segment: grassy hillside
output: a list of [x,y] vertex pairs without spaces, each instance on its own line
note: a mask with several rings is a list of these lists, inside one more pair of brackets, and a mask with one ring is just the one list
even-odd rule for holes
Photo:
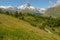
[[60,40],[60,37],[54,34],[50,34],[44,31],[39,29],[32,26],[28,23],[24,21],[16,19],[16,18],[6,15],[2,14],[0,14],[0,40]]
[[51,32],[49,33],[52,33],[60,35],[60,19],[56,18],[45,17],[41,16],[36,16],[31,14],[27,15],[29,14],[22,14],[22,17],[21,15],[17,17],[18,19],[23,20],[31,24],[31,25],[40,29],[44,29],[42,30],[47,31],[46,29],[47,29]]
[[48,16],[53,15],[51,16],[60,18],[60,6],[58,6],[51,8],[47,9],[46,13],[47,15]]

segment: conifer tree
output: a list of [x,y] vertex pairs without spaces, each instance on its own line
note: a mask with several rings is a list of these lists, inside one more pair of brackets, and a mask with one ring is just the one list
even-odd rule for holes
[[10,12],[6,11],[5,14],[9,15],[9,13]]
[[16,17],[18,17],[18,11],[16,11],[14,15]]

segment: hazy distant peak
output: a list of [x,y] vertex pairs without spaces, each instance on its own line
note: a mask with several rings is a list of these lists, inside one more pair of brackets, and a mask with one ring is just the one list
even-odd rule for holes
[[45,8],[41,8],[41,10],[47,10]]
[[46,9],[44,8],[40,8],[39,11],[41,13],[45,13]]

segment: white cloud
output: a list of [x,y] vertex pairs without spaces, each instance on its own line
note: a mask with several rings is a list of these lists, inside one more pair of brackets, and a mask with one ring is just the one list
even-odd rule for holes
[[4,8],[5,9],[13,6],[0,6],[0,8]]

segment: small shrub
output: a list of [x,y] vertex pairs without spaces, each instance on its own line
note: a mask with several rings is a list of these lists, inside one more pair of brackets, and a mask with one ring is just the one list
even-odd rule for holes
[[53,31],[56,31],[54,30],[56,29],[52,28]]
[[1,22],[0,22],[1,25],[3,23]]
[[9,13],[10,12],[6,11],[5,14],[9,15]]
[[1,31],[0,34],[0,40],[3,40],[5,36],[5,35],[4,31]]
[[24,20],[24,17],[20,18],[23,20]]
[[4,37],[2,36],[0,36],[0,39],[3,40]]
[[17,18],[19,14],[18,15],[18,11],[17,10],[14,14],[15,17]]
[[36,27],[36,24],[32,23],[31,24],[31,25]]

